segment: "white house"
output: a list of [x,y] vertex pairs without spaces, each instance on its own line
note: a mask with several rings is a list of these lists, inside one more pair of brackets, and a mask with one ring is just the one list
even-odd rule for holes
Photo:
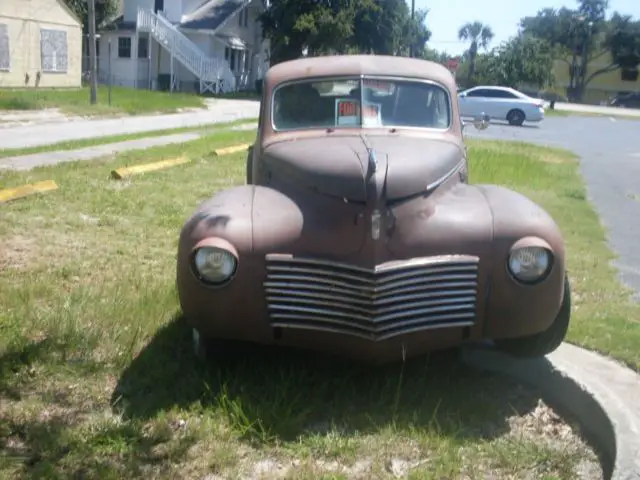
[[98,49],[98,61],[101,81],[106,82],[110,75],[112,84],[140,88],[162,89],[183,91],[214,92],[253,89],[256,80],[262,78],[268,66],[268,41],[263,40],[261,25],[257,18],[266,7],[265,0],[123,0],[123,14],[99,32]]

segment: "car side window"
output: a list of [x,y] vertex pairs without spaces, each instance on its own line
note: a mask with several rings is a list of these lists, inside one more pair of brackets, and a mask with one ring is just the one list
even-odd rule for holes
[[492,90],[488,89],[479,89],[478,90],[474,90],[474,91],[469,93],[469,96],[478,97],[491,98],[495,98],[494,92]]
[[510,92],[505,90],[495,90],[494,92],[496,93],[495,97],[500,98],[510,99],[514,99],[518,97],[517,96]]

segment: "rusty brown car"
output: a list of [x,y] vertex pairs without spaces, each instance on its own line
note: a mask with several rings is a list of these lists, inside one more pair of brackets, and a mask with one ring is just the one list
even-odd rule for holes
[[[565,269],[565,251],[561,232],[551,217],[540,207],[521,194],[500,186],[469,183],[467,158],[454,78],[444,66],[419,59],[367,55],[305,58],[274,65],[265,75],[257,138],[247,157],[247,184],[223,190],[206,200],[185,224],[180,236],[177,263],[177,286],[184,317],[193,331],[197,351],[221,354],[235,341],[313,349],[379,363],[479,341],[521,357],[543,356],[557,348],[564,339],[570,319],[570,291]],[[485,128],[489,120],[477,118],[476,127]]]

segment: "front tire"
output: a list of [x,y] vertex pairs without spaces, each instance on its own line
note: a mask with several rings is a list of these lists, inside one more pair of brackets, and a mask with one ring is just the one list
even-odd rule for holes
[[525,358],[542,357],[556,350],[564,340],[568,329],[571,313],[571,297],[570,284],[567,276],[565,276],[564,285],[564,293],[562,303],[559,312],[554,321],[546,330],[533,335],[517,338],[496,340],[494,343],[497,348],[514,357],[519,358]]
[[525,114],[522,110],[516,109],[512,109],[514,110],[509,111],[506,118],[510,125],[515,126],[521,126],[524,122],[526,118]]

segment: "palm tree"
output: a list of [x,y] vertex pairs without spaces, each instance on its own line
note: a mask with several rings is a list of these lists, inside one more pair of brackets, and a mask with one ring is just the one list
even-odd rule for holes
[[488,26],[478,21],[464,24],[458,31],[458,38],[463,41],[470,41],[470,46],[468,50],[468,56],[470,62],[467,81],[470,87],[471,85],[471,80],[475,72],[476,62],[476,58],[479,48],[486,49],[494,36],[492,29]]

